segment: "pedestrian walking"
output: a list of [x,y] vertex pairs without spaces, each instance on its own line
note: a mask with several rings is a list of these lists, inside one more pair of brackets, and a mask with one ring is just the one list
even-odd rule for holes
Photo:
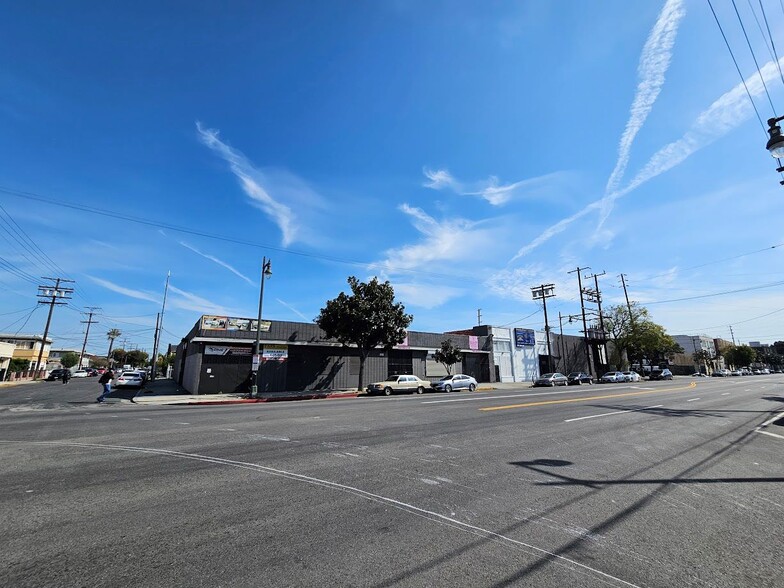
[[99,403],[103,402],[107,396],[111,393],[111,383],[114,377],[114,375],[111,369],[109,369],[100,377],[99,382],[102,386],[102,394],[95,400]]
[[70,369],[64,369],[63,373],[62,374],[62,383],[64,384],[68,384],[71,377],[71,374]]

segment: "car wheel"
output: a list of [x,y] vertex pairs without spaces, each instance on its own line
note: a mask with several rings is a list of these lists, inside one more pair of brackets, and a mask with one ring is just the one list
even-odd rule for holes
[[384,390],[384,394],[387,396],[393,395],[392,394],[393,391],[391,387],[385,387]]
[[425,391],[424,387],[420,386],[418,388],[417,386],[416,393],[419,394],[423,394]]
[[453,389],[451,385],[447,384],[444,389],[446,393],[448,393],[452,392],[452,388]]
[[472,383],[470,383],[468,388],[470,392],[474,392],[476,389],[476,385]]

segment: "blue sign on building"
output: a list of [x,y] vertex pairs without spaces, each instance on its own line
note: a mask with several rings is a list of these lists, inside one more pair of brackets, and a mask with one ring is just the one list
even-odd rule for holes
[[530,329],[514,328],[515,345],[516,347],[533,346],[535,345],[535,331]]

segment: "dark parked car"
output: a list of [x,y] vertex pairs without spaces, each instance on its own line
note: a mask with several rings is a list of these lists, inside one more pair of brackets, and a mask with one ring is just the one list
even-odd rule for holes
[[582,372],[572,372],[567,375],[568,384],[571,385],[592,384],[593,380],[589,374]]
[[63,368],[59,368],[51,371],[46,380],[49,381],[54,381],[62,379],[63,373],[69,371]]
[[562,385],[564,386],[568,384],[567,377],[562,374],[558,373],[548,373],[542,375],[534,381],[533,386],[553,386]]
[[649,376],[649,380],[672,380],[673,376],[672,372],[668,369],[661,370],[653,370]]

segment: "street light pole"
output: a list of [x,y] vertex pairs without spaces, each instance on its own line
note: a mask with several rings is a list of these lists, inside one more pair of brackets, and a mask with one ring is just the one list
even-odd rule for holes
[[261,277],[258,316],[252,368],[252,374],[251,378],[252,384],[250,395],[251,398],[257,396],[259,388],[261,366],[260,337],[262,314],[264,287],[265,279],[272,275],[271,268],[271,261],[264,257],[263,258]]

